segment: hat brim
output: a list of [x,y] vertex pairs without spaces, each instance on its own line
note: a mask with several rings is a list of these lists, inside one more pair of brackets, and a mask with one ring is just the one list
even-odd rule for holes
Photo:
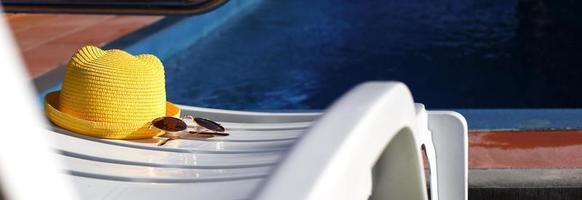
[[[98,138],[115,139],[138,139],[151,138],[165,133],[159,130],[150,128],[150,124],[141,122],[137,123],[120,123],[98,122],[85,120],[63,112],[57,109],[57,105],[59,105],[59,91],[49,93],[45,97],[45,110],[49,119],[58,126],[73,132]],[[180,109],[174,104],[170,102],[166,102],[166,116],[179,117],[180,115]]]

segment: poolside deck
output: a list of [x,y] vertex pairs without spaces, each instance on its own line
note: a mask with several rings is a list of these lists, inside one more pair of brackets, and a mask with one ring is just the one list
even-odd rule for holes
[[12,29],[19,47],[22,53],[31,77],[36,77],[66,62],[69,57],[80,47],[87,44],[102,46],[128,33],[129,33],[159,20],[163,17],[157,16],[127,16],[105,15],[69,15],[61,14],[57,15],[51,14],[4,14],[7,20]]

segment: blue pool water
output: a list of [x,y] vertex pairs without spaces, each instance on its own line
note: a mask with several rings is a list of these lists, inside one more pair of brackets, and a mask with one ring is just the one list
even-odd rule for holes
[[364,1],[342,0],[304,0],[276,1],[266,0],[251,10],[235,16],[190,47],[164,60],[166,67],[168,99],[176,103],[206,107],[243,110],[293,110],[322,109],[358,83],[373,80],[400,80],[410,87],[417,101],[433,108],[582,108],[582,50],[582,19],[581,4],[573,1],[517,0],[374,0]]

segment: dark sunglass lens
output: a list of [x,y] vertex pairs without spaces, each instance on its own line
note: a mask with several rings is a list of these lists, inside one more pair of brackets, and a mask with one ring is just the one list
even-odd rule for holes
[[219,124],[213,121],[206,119],[198,117],[194,118],[194,120],[197,124],[207,129],[214,131],[222,132],[226,129]]
[[183,121],[180,119],[172,117],[161,117],[152,121],[152,125],[159,129],[166,131],[173,132],[182,131],[187,129],[187,124]]

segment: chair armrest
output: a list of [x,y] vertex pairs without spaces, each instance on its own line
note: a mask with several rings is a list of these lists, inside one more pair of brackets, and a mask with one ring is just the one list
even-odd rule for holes
[[467,123],[463,116],[458,113],[449,111],[428,111],[428,124],[429,128],[432,133],[432,139],[436,156],[436,174],[438,174],[438,194],[440,199],[468,199],[468,182],[468,146]]
[[[328,110],[316,123],[296,144],[266,182],[261,190],[256,192],[258,199],[293,199],[368,199],[369,196],[396,199],[427,199],[425,182],[420,152],[417,148],[420,143],[418,134],[426,134],[427,126],[417,126],[415,107],[412,97],[408,89],[404,84],[396,82],[370,82],[358,86],[331,106]],[[385,188],[377,194],[372,194],[372,181],[376,184],[390,186]],[[372,176],[372,169],[377,165],[381,165],[386,170]],[[389,175],[403,179],[386,180],[382,178]],[[390,144],[392,140],[397,140],[394,145]],[[385,162],[389,160],[397,162]]]

